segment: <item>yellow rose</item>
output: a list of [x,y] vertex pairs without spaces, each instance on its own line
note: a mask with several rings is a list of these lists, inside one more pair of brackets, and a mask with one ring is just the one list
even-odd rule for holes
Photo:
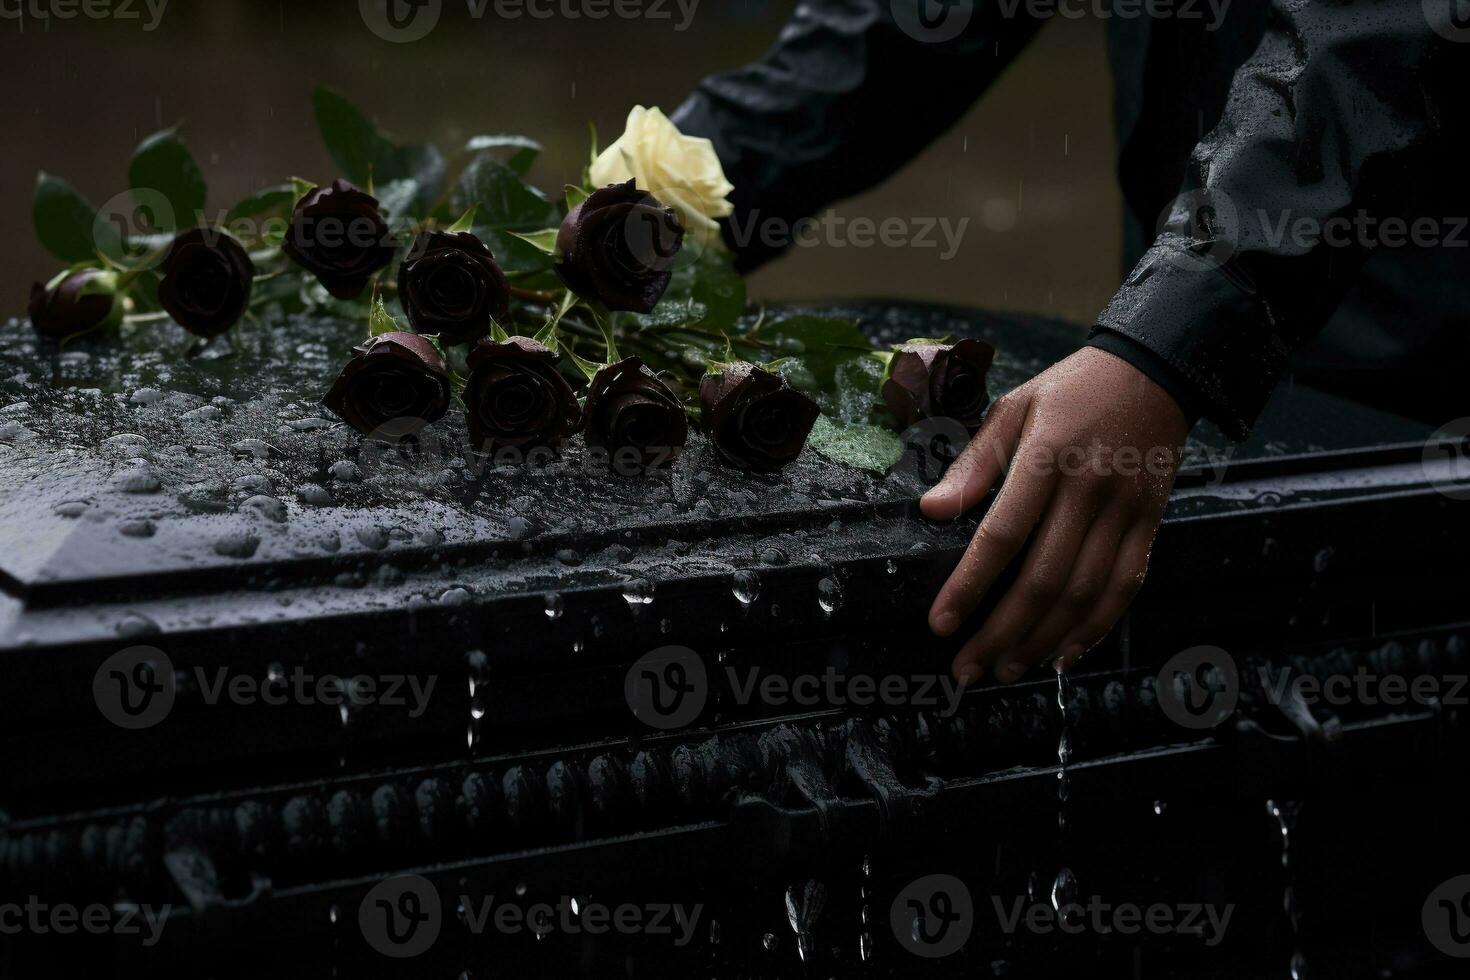
[[717,219],[732,214],[733,207],[726,198],[734,188],[726,178],[710,139],[684,136],[659,109],[636,106],[630,111],[624,133],[601,153],[589,168],[591,186],[600,187],[636,178],[638,188],[651,192],[660,202],[676,211],[688,235],[704,245],[718,239]]

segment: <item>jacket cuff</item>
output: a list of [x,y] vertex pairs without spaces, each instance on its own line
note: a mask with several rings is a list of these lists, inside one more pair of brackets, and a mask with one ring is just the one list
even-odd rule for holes
[[1290,350],[1270,326],[1270,318],[1248,274],[1235,263],[1224,263],[1176,233],[1164,233],[1144,257],[1098,319],[1093,339],[1110,330],[1143,346],[1184,379],[1198,395],[1200,413],[1218,425],[1232,440],[1243,441],[1287,367]]

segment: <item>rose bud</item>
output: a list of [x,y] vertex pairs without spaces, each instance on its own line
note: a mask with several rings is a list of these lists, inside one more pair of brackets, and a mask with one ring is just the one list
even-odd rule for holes
[[820,412],[818,404],[807,395],[793,388],[780,376],[748,363],[725,365],[721,374],[706,376],[699,387],[705,430],[723,456],[737,466],[761,472],[778,471],[798,457]]
[[556,352],[528,338],[516,336],[503,341],[481,341],[467,358],[470,374],[464,394],[469,432],[474,446],[489,454],[507,448],[557,447],[581,425],[581,407],[571,387],[556,368]]
[[881,392],[886,404],[905,428],[927,418],[951,418],[972,431],[977,430],[990,401],[985,379],[996,352],[989,343],[968,338],[951,345],[929,342],[913,342],[900,346],[892,357]]
[[684,231],[675,213],[647,192],[637,190],[635,179],[598,189],[569,213],[558,231],[556,272],[564,284],[582,299],[599,301],[610,310],[648,313],[656,306],[671,282],[674,259],[683,244]]
[[667,465],[677,456],[687,440],[687,422],[685,410],[677,397],[638,357],[629,357],[600,369],[590,382],[585,405],[585,440],[589,447],[600,448],[608,453],[614,468],[628,467],[638,472]]
[[173,319],[187,331],[201,337],[214,337],[238,322],[248,306],[256,269],[244,248],[227,233],[193,229],[179,234],[174,240],[161,266],[163,278],[159,286],[159,302]]
[[83,268],[60,273],[44,286],[35,282],[30,293],[28,312],[33,328],[44,338],[60,341],[76,335],[119,324],[124,314],[123,299],[119,292],[117,274],[94,268]]
[[509,318],[510,284],[490,250],[473,234],[466,232],[426,232],[419,235],[398,272],[399,297],[413,328],[421,334],[437,334],[443,344],[456,345],[478,340],[489,333],[492,318],[502,323]]
[[375,336],[356,348],[330,391],[323,400],[323,404],[359,432],[370,434],[392,420],[417,419],[429,424],[443,417],[450,404],[450,384],[444,360],[430,340],[413,333],[393,332]]
[[362,293],[373,274],[390,263],[395,251],[395,244],[375,198],[345,180],[339,179],[327,187],[319,187],[306,194],[295,206],[281,250],[301,267],[314,274],[331,295],[340,299],[354,299]]

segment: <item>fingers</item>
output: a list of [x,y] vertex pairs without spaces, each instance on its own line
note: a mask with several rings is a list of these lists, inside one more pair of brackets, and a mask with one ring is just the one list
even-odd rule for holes
[[1131,525],[1131,517],[1126,507],[1116,507],[1104,513],[1090,528],[1065,587],[1052,607],[1010,655],[997,662],[995,672],[998,678],[1010,680],[1018,678],[1040,662],[1059,659],[1063,641],[1091,616],[1105,595],[1124,537]]
[[1068,633],[1058,645],[1063,668],[1068,669],[1089,650],[1101,642],[1126,611],[1142,586],[1159,520],[1151,515],[1136,522],[1128,531],[1118,551],[1117,558],[1101,599],[1083,621]]
[[1047,508],[1058,479],[1054,469],[1043,472],[1029,467],[1017,467],[1012,472],[985,516],[956,568],[939,592],[930,610],[930,628],[941,637],[953,634],[973,612],[1000,574],[1021,549]]
[[1074,484],[1072,489],[1059,491],[1050,503],[1036,538],[1027,555],[1017,579],[990,614],[980,631],[963,646],[953,665],[954,675],[974,681],[989,666],[1002,663],[1008,666],[1014,651],[1052,612],[1064,594],[1085,543],[1089,538],[1099,507],[1096,487]]
[[949,468],[940,482],[921,498],[921,513],[933,520],[953,520],[977,504],[1002,476],[1016,446],[1022,437],[1028,417],[1027,402],[1003,398],[993,408],[976,436]]

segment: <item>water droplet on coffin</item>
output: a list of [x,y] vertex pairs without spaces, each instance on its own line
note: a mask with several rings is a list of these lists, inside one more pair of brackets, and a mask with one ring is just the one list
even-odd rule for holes
[[842,606],[843,594],[841,586],[835,579],[828,577],[822,579],[818,584],[818,601],[820,606],[825,613],[830,615]]
[[640,578],[634,578],[625,583],[623,589],[623,597],[630,607],[636,610],[639,606],[650,605],[654,600],[654,586],[650,581]]
[[760,582],[758,577],[754,572],[746,571],[736,572],[733,578],[733,594],[742,605],[747,607],[758,599],[760,592]]

